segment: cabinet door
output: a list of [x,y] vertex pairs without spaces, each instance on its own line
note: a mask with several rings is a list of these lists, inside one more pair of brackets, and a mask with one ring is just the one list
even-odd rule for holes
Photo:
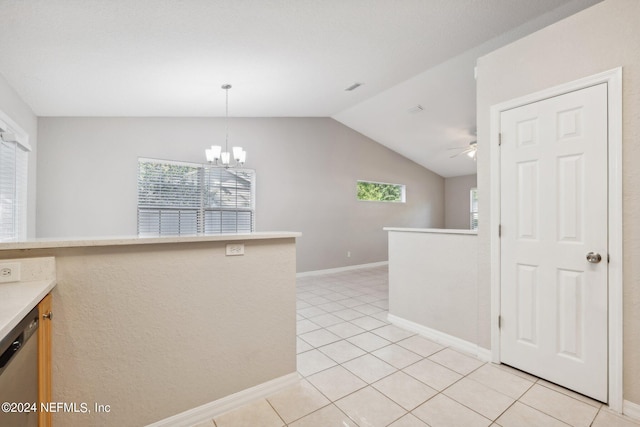
[[[38,405],[42,402],[51,402],[51,341],[52,315],[51,294],[48,294],[38,305],[40,324],[38,330]],[[49,427],[52,425],[50,412],[44,412],[40,411],[38,419],[38,427]]]

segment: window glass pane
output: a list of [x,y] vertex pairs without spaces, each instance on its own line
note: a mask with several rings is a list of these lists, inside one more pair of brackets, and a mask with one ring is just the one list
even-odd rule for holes
[[153,207],[162,208],[179,207],[184,208],[188,207],[199,208],[200,202],[201,185],[199,181],[199,167],[176,164],[148,162],[140,162],[138,180],[138,203],[140,207],[145,208]]
[[251,232],[253,223],[253,212],[249,211],[237,211],[236,223],[237,225],[237,233],[246,233]]
[[399,202],[405,202],[405,185],[362,181],[357,181],[357,196],[358,200],[367,201]]
[[146,159],[141,159],[139,163],[138,190],[138,231],[141,236],[150,236],[196,234],[200,233],[211,234],[245,232],[252,232],[254,228],[254,203],[253,190],[255,178],[255,171],[206,167],[202,165]]
[[205,197],[204,204],[205,208],[252,208],[253,201],[252,198],[253,173],[248,171],[241,171],[216,168],[205,168]]
[[205,234],[219,234],[222,232],[221,217],[221,211],[206,210],[205,213],[204,230]]
[[478,228],[478,210],[477,189],[473,187],[470,191],[470,229],[475,230]]
[[26,239],[27,193],[28,152],[15,142],[0,141],[0,241],[16,241]]

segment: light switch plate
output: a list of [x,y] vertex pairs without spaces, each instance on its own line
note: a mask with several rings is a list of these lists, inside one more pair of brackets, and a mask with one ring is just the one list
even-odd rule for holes
[[21,266],[19,262],[8,262],[4,263],[0,263],[0,283],[16,282],[20,281],[21,275]]
[[239,256],[244,255],[244,244],[242,243],[230,243],[226,245],[226,255],[229,256]]

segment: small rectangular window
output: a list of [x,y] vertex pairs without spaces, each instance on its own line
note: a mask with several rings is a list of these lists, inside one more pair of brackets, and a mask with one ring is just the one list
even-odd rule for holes
[[470,230],[478,230],[478,205],[477,192],[477,188],[472,188],[470,191]]
[[406,190],[405,185],[397,184],[362,181],[357,181],[357,199],[363,201],[374,201],[389,202],[404,203]]

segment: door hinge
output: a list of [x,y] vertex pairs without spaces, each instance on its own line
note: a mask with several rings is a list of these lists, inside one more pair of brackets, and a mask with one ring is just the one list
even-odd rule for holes
[[498,145],[501,146],[502,142],[502,134],[500,133],[499,132]]
[[498,233],[500,238],[502,233],[501,230],[501,223],[498,228]]
[[501,315],[499,315],[498,318],[498,326],[500,330],[501,328]]

